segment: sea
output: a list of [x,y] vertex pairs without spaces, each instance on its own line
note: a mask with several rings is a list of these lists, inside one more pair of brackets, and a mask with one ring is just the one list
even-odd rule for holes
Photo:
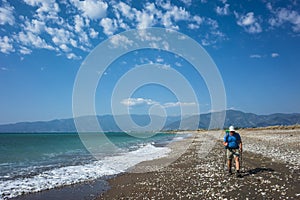
[[0,199],[8,199],[22,195],[84,182],[99,179],[124,172],[129,168],[143,161],[150,160],[165,156],[172,151],[166,146],[171,142],[189,137],[189,135],[162,133],[158,133],[150,137],[144,138],[134,137],[124,132],[106,132],[105,135],[120,151],[112,153],[107,152],[96,158],[85,147],[77,133],[18,133],[0,134]]

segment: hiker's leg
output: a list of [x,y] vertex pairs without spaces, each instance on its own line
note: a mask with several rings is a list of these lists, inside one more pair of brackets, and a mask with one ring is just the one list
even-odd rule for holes
[[235,158],[236,170],[239,171],[240,169],[239,157],[237,156],[235,156]]
[[229,173],[231,173],[231,169],[232,157],[233,156],[231,151],[228,149],[226,149],[227,157],[227,165],[228,169],[227,167]]
[[228,164],[228,171],[231,172],[231,162],[232,164],[231,159],[228,159],[227,166]]
[[238,173],[240,169],[240,162],[239,161],[240,153],[239,149],[236,149],[235,152],[234,156],[236,165],[236,169]]
[[240,165],[239,160],[239,156],[235,156],[236,170],[236,177],[238,178],[242,178],[242,176],[240,172]]
[[232,164],[231,166],[232,162],[232,159],[228,159],[228,164],[227,162],[228,166],[228,176],[232,175],[232,171],[231,168]]

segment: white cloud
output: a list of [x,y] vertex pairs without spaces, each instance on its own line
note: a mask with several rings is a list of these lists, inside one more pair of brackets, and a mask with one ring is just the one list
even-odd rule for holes
[[213,19],[209,18],[206,18],[205,21],[205,23],[209,25],[212,30],[214,30],[218,29],[219,26],[217,21]]
[[97,0],[86,0],[82,1],[78,0],[71,0],[71,2],[76,8],[82,12],[84,16],[94,20],[100,19],[106,16],[106,12],[108,7],[108,4],[105,2]]
[[[146,3],[141,11],[134,8],[132,8],[128,5],[122,2],[118,4],[113,7],[117,10],[115,10],[116,13],[120,12],[123,16],[131,21],[131,23],[136,23],[135,27],[136,26],[138,29],[143,29],[148,27],[152,27],[155,23],[156,24],[158,19],[161,18],[161,11],[159,11],[154,3]],[[126,29],[129,26],[126,26],[120,16],[117,15],[120,25],[121,26]]]
[[179,29],[179,27],[175,22],[186,20],[189,20],[191,16],[190,17],[190,13],[183,8],[182,7],[178,7],[174,5],[171,5],[169,1],[168,3],[162,5],[162,7],[166,10],[168,10],[163,14],[162,19],[162,25],[163,25],[167,28],[169,28],[177,30]]
[[245,15],[240,16],[240,18],[239,18],[237,23],[241,26],[247,26],[251,25],[255,22],[254,13],[252,12],[250,12]]
[[160,57],[159,56],[156,60],[156,62],[159,62],[160,63],[164,61],[164,59]]
[[[181,20],[190,20],[190,13],[183,8],[184,7],[180,7],[173,5],[169,2],[156,2],[156,4],[152,3],[146,3],[141,10],[137,10],[136,8],[132,8],[128,5],[122,2],[120,2],[113,6],[115,10],[116,16],[120,22],[121,17],[118,15],[124,15],[125,19],[130,20],[130,24],[138,28],[138,29],[142,29],[153,26],[158,24],[163,26],[167,28],[178,30],[179,26],[175,23]],[[122,20],[122,26],[126,28],[127,27]]]
[[[78,48],[83,51],[88,52],[92,51],[91,50],[89,47],[81,45],[79,45]],[[89,43],[88,45],[90,45]]]
[[100,24],[103,28],[103,32],[107,35],[109,36],[114,34],[114,33],[117,29],[118,28],[117,23],[118,22],[114,19],[107,18],[103,18],[100,22]]
[[208,39],[205,38],[201,40],[201,44],[204,46],[208,46],[212,44]]
[[167,103],[166,103],[162,106],[165,108],[179,107],[179,106],[181,107],[190,106],[194,106],[198,105],[194,102],[169,102]]
[[258,33],[262,32],[262,29],[259,23],[255,22],[254,24],[248,27],[248,29],[245,29],[250,33]]
[[201,24],[203,23],[203,20],[200,16],[196,15],[192,17],[191,21],[193,21],[196,23],[192,23],[188,24],[188,28],[193,30],[195,29],[199,29]]
[[137,38],[138,36],[140,40],[145,41],[160,42],[161,42],[162,38],[160,37],[155,36],[149,32],[144,30],[140,30],[139,29],[138,34]]
[[128,99],[124,99],[121,101],[121,105],[122,104],[129,107],[140,105],[150,105],[159,104],[159,103],[150,99],[140,98],[126,98]]
[[170,48],[170,46],[168,42],[167,41],[163,41],[162,44],[163,48],[162,46],[163,49],[168,51]]
[[277,53],[272,53],[271,56],[272,58],[279,57],[279,54]]
[[25,3],[33,7],[38,7],[36,11],[37,14],[35,15],[42,21],[46,21],[50,20],[57,21],[57,22],[60,20],[58,16],[58,12],[60,11],[59,5],[54,1],[56,0],[24,0]]
[[178,30],[179,28],[178,26],[174,25],[172,21],[171,16],[169,13],[167,13],[163,15],[162,20],[162,24],[164,27],[173,29]]
[[190,6],[192,5],[192,0],[179,0],[182,1],[185,5]]
[[120,47],[127,48],[128,46],[132,46],[133,45],[133,41],[128,39],[126,36],[120,35],[116,35],[112,37],[111,37],[110,41],[113,46],[111,47],[116,48]]
[[258,54],[253,54],[248,57],[252,58],[262,58],[262,56]]
[[96,29],[90,28],[89,30],[89,34],[91,38],[97,38],[97,37],[99,33],[96,31],[94,30]]
[[237,19],[237,24],[245,29],[246,32],[251,33],[258,33],[262,32],[262,29],[260,25],[257,21],[258,21],[255,17],[253,12],[250,12],[245,15],[240,15],[236,12],[235,11],[235,15]]
[[55,48],[48,44],[47,44],[45,40],[40,37],[36,35],[31,32],[23,33],[25,32],[20,32],[16,37],[19,42],[26,46],[37,48],[52,50],[56,49]]
[[13,15],[14,7],[11,6],[5,3],[3,7],[0,7],[0,25],[2,25],[6,24],[6,23],[10,25],[14,25],[15,21],[15,19]]
[[214,20],[210,19],[208,19],[204,22],[207,24],[208,24],[210,31],[202,36],[201,43],[204,46],[210,46],[215,44],[219,41],[226,40],[227,38],[225,34],[223,32],[219,31],[218,27],[218,23]]
[[180,20],[188,20],[190,16],[189,12],[187,12],[184,8],[175,6],[173,6],[171,10],[169,12],[176,22]]
[[229,15],[230,11],[229,12],[229,7],[230,5],[229,4],[225,4],[224,7],[217,6],[216,11],[217,14],[220,15]]
[[[269,24],[274,27],[274,26],[278,27],[284,24],[284,23],[288,23],[292,25],[292,30],[295,32],[300,32],[300,14],[296,11],[290,9],[284,8],[280,8],[276,10],[277,11],[271,10],[275,16],[270,19],[269,20]],[[271,7],[270,9],[272,9]]]
[[83,44],[85,45],[83,46],[91,46],[91,44],[89,40],[89,38],[86,32],[81,32],[81,33],[78,37],[79,41]]
[[129,30],[130,28],[131,27],[127,24],[125,22],[123,18],[122,19],[118,13],[117,15],[117,19],[119,27],[120,28],[125,30]]
[[178,67],[182,67],[182,64],[178,62],[175,62],[175,65]]
[[219,25],[217,21],[211,18],[207,17],[201,17],[197,15],[196,15],[192,17],[187,21],[193,21],[196,23],[192,23],[188,24],[188,28],[192,30],[196,29],[200,29],[201,26],[202,28],[201,32],[203,29],[200,40],[201,40],[201,44],[204,46],[210,46],[215,44],[219,41],[222,41],[227,39],[226,35],[222,32],[219,29]]
[[272,4],[269,2],[266,4],[266,8],[270,11],[272,12],[273,10]]
[[194,17],[193,15],[193,19],[199,26],[203,21],[203,20],[200,16],[196,15]]
[[45,29],[47,33],[51,36],[52,36],[52,40],[56,45],[67,44],[70,42],[70,38],[72,38],[74,36],[73,33],[63,28],[54,28],[48,27]]
[[[248,57],[252,58],[261,59],[259,58],[267,57],[267,55],[253,54],[252,54]],[[274,52],[275,53],[271,53],[270,56],[273,58],[279,57],[279,54]]]
[[172,67],[168,64],[162,64],[164,65],[160,65],[159,68],[165,70],[170,70],[171,68]]
[[137,26],[138,29],[144,29],[150,27],[152,27],[155,23],[155,18],[153,14],[152,13],[148,13],[145,11],[141,12],[137,12],[136,19],[138,23]]
[[140,63],[145,64],[154,64],[154,62],[147,57],[139,57]]
[[169,1],[157,1],[158,5],[162,8],[166,10],[171,10],[172,8],[171,2]]
[[135,18],[135,14],[137,11],[136,9],[132,8],[128,5],[125,3],[121,2],[115,5],[114,6],[115,9],[121,12],[122,15],[131,20],[133,20]]
[[158,102],[151,99],[143,98],[126,98],[128,99],[123,99],[120,103],[128,107],[138,106],[145,105],[159,105],[162,107],[166,108],[181,107],[189,107],[198,105],[194,102],[169,102],[162,104]]
[[278,27],[282,24],[280,23],[274,18],[271,18],[268,20],[269,24],[273,27],[276,26]]
[[10,52],[14,52],[15,51],[12,44],[13,40],[11,39],[7,36],[1,37],[0,35],[0,50],[2,53],[9,54]]
[[73,53],[68,53],[67,56],[68,60],[69,59],[79,60],[83,58],[80,56],[78,56]]
[[53,2],[53,0],[23,0],[25,3],[31,6],[42,6],[40,5],[44,4],[44,6],[43,10],[45,11],[49,11],[50,8],[49,3]]
[[62,49],[64,52],[68,52],[72,50],[65,44],[62,44],[59,46],[61,50]]
[[27,19],[26,18],[24,25],[24,29],[25,31],[29,31],[36,34],[39,34],[45,29],[46,25],[45,27],[45,22],[40,21],[36,19],[32,19],[31,22]]
[[195,24],[188,24],[188,28],[192,30],[197,29],[201,28],[200,27],[199,25]]
[[78,33],[80,33],[84,30],[82,30],[84,27],[85,26],[83,18],[79,15],[75,15],[74,19],[75,27],[74,25],[75,31]]
[[19,52],[24,55],[31,54],[32,52],[33,51],[27,48],[28,47],[21,46]]
[[1,67],[0,70],[4,71],[8,71],[9,70],[5,67]]
[[71,38],[70,39],[69,41],[70,43],[73,47],[78,48],[78,46],[77,41]]

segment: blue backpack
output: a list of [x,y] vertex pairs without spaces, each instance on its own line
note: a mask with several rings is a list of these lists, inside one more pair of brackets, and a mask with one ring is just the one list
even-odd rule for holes
[[[229,130],[226,130],[225,134],[227,135],[225,135],[226,139],[226,140],[224,141],[229,143],[228,139],[229,135]],[[226,146],[225,145],[225,149],[228,149],[230,147]]]

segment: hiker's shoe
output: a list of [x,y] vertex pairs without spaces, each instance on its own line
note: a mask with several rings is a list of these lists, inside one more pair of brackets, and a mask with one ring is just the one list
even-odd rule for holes
[[227,176],[231,176],[232,174],[232,172],[230,170],[227,174]]
[[242,176],[239,171],[238,173],[237,171],[236,176],[238,178],[242,178]]

